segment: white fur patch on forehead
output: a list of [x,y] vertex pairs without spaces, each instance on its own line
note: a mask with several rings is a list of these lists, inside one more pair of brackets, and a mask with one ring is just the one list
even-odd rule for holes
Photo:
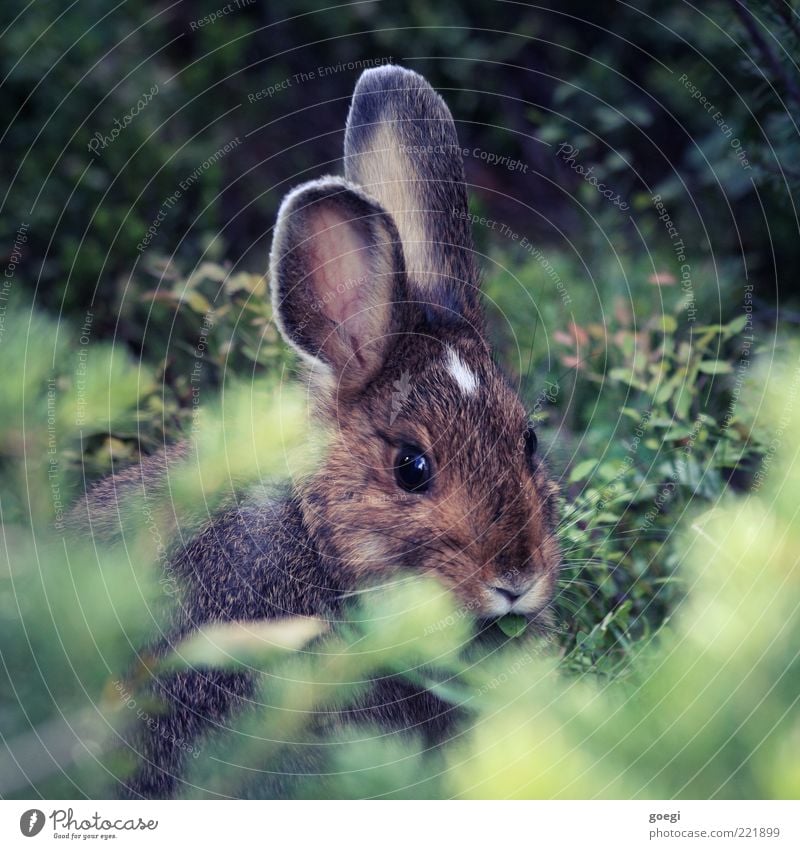
[[447,370],[450,375],[455,381],[465,395],[471,395],[475,393],[479,386],[479,380],[472,370],[467,366],[456,351],[448,345],[447,350],[446,364]]

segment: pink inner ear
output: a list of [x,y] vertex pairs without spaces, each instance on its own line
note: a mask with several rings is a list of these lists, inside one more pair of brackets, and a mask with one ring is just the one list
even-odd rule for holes
[[368,247],[358,235],[356,228],[331,209],[322,209],[315,210],[310,226],[309,251],[310,276],[316,299],[315,307],[337,324],[346,324],[349,333],[360,336],[359,329],[368,319],[368,314],[360,312],[368,306],[368,276],[369,272]]

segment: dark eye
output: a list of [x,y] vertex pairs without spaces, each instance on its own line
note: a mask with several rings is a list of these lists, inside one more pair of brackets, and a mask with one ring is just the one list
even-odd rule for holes
[[525,431],[524,437],[526,458],[530,461],[532,460],[536,452],[538,445],[538,440],[532,423],[529,423]]
[[395,475],[398,485],[406,491],[414,493],[423,493],[430,487],[432,476],[432,469],[431,462],[422,450],[412,445],[403,445],[396,456],[395,465]]

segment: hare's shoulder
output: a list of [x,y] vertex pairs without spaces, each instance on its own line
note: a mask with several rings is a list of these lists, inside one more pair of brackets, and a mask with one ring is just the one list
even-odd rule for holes
[[290,495],[283,498],[250,498],[219,513],[191,541],[177,546],[171,566],[185,592],[183,607],[187,618],[195,625],[212,620],[278,618],[295,615],[325,615],[332,610],[340,591],[324,568],[306,529],[298,503]]

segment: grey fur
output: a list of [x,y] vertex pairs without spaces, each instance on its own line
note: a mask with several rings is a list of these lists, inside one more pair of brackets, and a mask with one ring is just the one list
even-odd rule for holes
[[345,171],[347,178],[376,198],[395,220],[406,252],[406,264],[413,295],[421,300],[464,311],[472,321],[480,322],[478,276],[470,227],[467,217],[468,202],[461,150],[451,113],[442,99],[423,77],[405,68],[391,65],[365,71],[358,81],[347,121],[345,140]]
[[[357,85],[346,134],[346,180],[329,178],[299,187],[282,203],[271,258],[271,285],[276,317],[283,334],[311,365],[320,414],[333,432],[321,469],[274,501],[233,504],[185,545],[177,547],[171,564],[183,590],[172,630],[151,649],[161,655],[198,626],[215,621],[271,619],[300,614],[326,618],[335,628],[343,596],[398,570],[434,573],[475,611],[497,603],[498,588],[536,594],[525,615],[543,616],[560,562],[552,512],[556,491],[540,461],[524,453],[525,410],[494,362],[483,332],[477,273],[466,214],[467,198],[454,124],[445,104],[421,77],[400,67],[366,71]],[[226,727],[234,715],[252,705],[259,683],[253,675],[197,669],[152,679],[151,691],[166,702],[167,710],[129,741],[141,758],[140,768],[124,787],[128,796],[168,797],[182,791],[187,746]],[[385,732],[420,732],[434,745],[447,740],[463,718],[451,705],[395,676],[376,681],[365,697],[338,713],[339,721],[377,723]],[[93,525],[111,532],[121,497],[163,488],[170,460],[168,453],[102,483],[82,503]],[[392,467],[399,445],[411,439],[443,461],[430,496],[399,494]],[[349,291],[347,301],[312,307],[319,291],[335,291],[341,267],[363,271],[367,284]],[[454,356],[469,370],[476,390],[466,395],[445,365]],[[291,785],[274,779],[260,789],[266,796],[292,795]],[[400,410],[393,407],[392,392],[408,373],[412,376]],[[290,772],[320,769],[317,755],[288,764]],[[349,246],[342,252],[331,246],[330,231],[339,228]],[[409,145],[431,150],[409,158]]]
[[[397,313],[391,306],[405,299],[403,248],[393,220],[377,202],[363,193],[358,187],[341,178],[328,177],[301,185],[286,196],[280,207],[270,259],[273,311],[282,334],[313,367],[336,368],[336,359],[361,361],[370,354],[372,365],[355,383],[368,379],[380,366],[388,336],[397,331]],[[313,282],[315,275],[323,272],[313,240],[309,235],[311,219],[321,212],[335,214],[341,223],[337,230],[346,229],[363,246],[358,256],[352,258],[352,264],[359,267],[369,284],[361,313],[366,317],[371,311],[375,318],[369,338],[352,339],[343,324],[337,324],[328,313],[329,305],[321,302],[314,291]],[[388,307],[385,318],[375,315],[383,307]],[[343,281],[355,289],[357,281]]]

